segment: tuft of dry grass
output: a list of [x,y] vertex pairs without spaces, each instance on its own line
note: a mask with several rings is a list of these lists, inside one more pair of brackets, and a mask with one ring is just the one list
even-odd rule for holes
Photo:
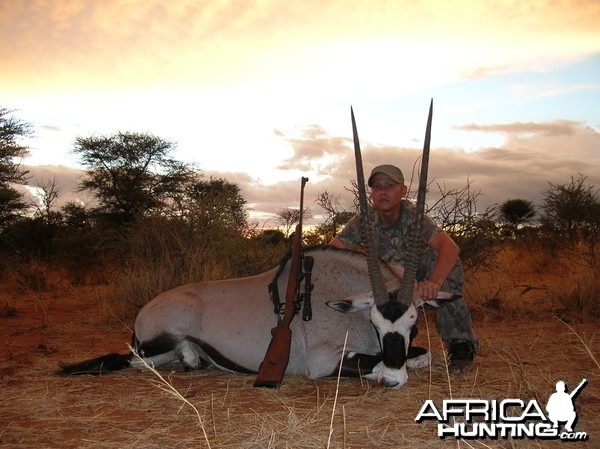
[[600,364],[597,359],[596,355],[592,349],[593,341],[593,337],[588,341],[584,340],[584,338],[568,324],[564,321],[559,318],[556,319],[559,321],[573,332],[573,334],[577,337],[580,342],[582,346],[580,349],[583,349],[583,352],[590,357],[591,360],[593,361],[600,371]]
[[536,240],[516,240],[505,245],[502,251],[498,253],[496,263],[514,273],[547,274],[563,274],[562,270],[563,268],[558,262],[559,251],[556,249]]
[[600,286],[597,275],[593,276],[588,273],[581,276],[574,276],[567,282],[558,283],[551,291],[552,297],[564,307],[564,313],[568,316],[585,316],[600,317]]
[[210,449],[210,444],[203,421],[201,414],[195,406],[181,393],[173,386],[172,382],[165,379],[162,375],[155,367],[148,364],[146,360],[142,357],[128,344],[129,349],[145,368],[155,375],[158,379],[155,384],[163,391],[175,397],[175,399],[192,408],[196,415],[200,429],[201,429],[204,439],[209,449]]

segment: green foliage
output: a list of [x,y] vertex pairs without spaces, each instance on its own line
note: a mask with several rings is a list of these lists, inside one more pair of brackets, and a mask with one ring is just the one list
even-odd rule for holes
[[509,223],[516,225],[529,221],[534,217],[536,213],[534,204],[530,201],[522,199],[509,199],[500,206],[500,210],[504,219]]
[[185,196],[180,199],[177,214],[188,219],[193,229],[204,230],[217,228],[228,231],[243,232],[248,227],[246,201],[241,194],[240,188],[235,184],[220,178],[211,178],[207,181],[203,180],[195,180],[186,186]]
[[515,235],[519,226],[529,222],[535,217],[536,213],[535,207],[533,203],[527,200],[521,199],[509,199],[500,206],[500,214],[502,219],[509,225],[511,234]]
[[281,245],[287,245],[287,239],[284,233],[279,230],[272,229],[268,229],[263,231],[252,238],[263,244],[268,245],[274,246]]
[[[6,227],[0,235],[0,250],[4,269],[23,279],[33,278],[47,271],[54,269],[66,268],[74,285],[83,283],[88,275],[114,257],[115,252],[105,243],[112,240],[108,235],[114,235],[109,228],[96,227],[83,207],[76,223],[69,215],[61,212],[52,212],[52,221],[38,215],[20,218]],[[23,282],[34,285],[39,282]]]
[[77,229],[83,229],[90,225],[92,218],[84,205],[74,202],[67,202],[62,206],[61,211],[62,216],[64,223],[66,227],[74,230]]
[[18,183],[23,183],[26,179],[27,171],[23,170],[19,162],[14,160],[20,160],[28,154],[27,147],[19,144],[19,140],[32,134],[30,125],[15,118],[9,115],[13,112],[5,108],[0,108],[0,184],[5,184],[9,182]]
[[[0,220],[7,223],[0,235],[3,266],[32,286],[39,287],[41,278],[50,270],[66,268],[72,283],[79,284],[92,277],[95,281],[110,273],[119,273],[118,286],[130,285],[130,297],[143,301],[167,288],[184,282],[244,276],[264,271],[275,265],[287,247],[287,242],[280,232],[255,235],[248,225],[246,202],[238,186],[220,178],[202,179],[191,167],[172,158],[173,143],[149,134],[121,132],[114,135],[76,138],[73,151],[88,169],[80,185],[81,190],[90,190],[99,202],[97,208],[89,209],[75,203],[67,203],[58,212],[53,204],[58,195],[55,182],[44,186],[44,198],[32,215],[8,223],[5,219],[16,209],[27,207],[18,192],[0,184]],[[27,126],[5,116],[9,111],[0,110],[1,137],[0,168],[0,181],[23,182],[26,176],[11,159],[26,154],[26,149],[18,145],[16,137],[26,135]],[[140,289],[140,279],[146,279],[147,289]],[[134,293],[148,291],[147,295]]]
[[40,217],[32,217],[28,218],[22,218],[16,221],[4,231],[2,241],[5,254],[13,254],[23,261],[34,260],[49,261],[52,250],[52,239],[55,234],[55,226],[48,226]]
[[189,221],[162,216],[151,216],[138,221],[128,229],[123,252],[120,257],[121,269],[116,271],[111,282],[113,303],[127,306],[120,311],[124,315],[128,315],[136,311],[146,302],[163,291],[185,283],[248,276],[263,272],[275,266],[287,247],[286,241],[268,243],[259,236],[247,238],[238,232],[223,232],[221,227],[200,229],[192,228]]
[[15,118],[9,115],[13,112],[5,108],[0,108],[0,229],[4,228],[6,225],[24,212],[28,206],[23,200],[22,194],[10,186],[9,183],[15,183],[20,184],[26,182],[28,172],[24,170],[21,164],[22,159],[28,154],[27,148],[19,143],[20,140],[32,134],[30,125]]
[[173,143],[149,134],[135,133],[118,133],[112,136],[95,136],[84,138],[80,137],[76,139],[73,152],[79,155],[82,163],[89,168],[80,185],[80,190],[89,190],[94,194],[99,204],[96,212],[111,221],[120,224],[128,224],[139,215],[163,209],[167,204],[183,195],[188,184],[194,180],[197,176],[190,166],[173,159],[170,154],[174,148]]
[[0,230],[6,228],[9,224],[15,220],[27,209],[28,205],[24,200],[22,194],[7,184],[4,185],[0,184]]

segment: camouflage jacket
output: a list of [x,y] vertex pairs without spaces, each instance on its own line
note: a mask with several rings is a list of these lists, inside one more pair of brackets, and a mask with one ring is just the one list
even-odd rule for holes
[[[374,209],[370,210],[371,220],[378,249],[378,256],[389,265],[400,265],[405,266],[405,260],[408,255],[408,247],[409,237],[413,231],[416,208],[410,201],[404,200],[401,210],[401,214],[398,220],[392,227],[384,228],[381,223]],[[425,215],[423,223],[423,231],[421,235],[423,242],[423,250],[417,274],[417,280],[424,280],[429,277],[437,259],[437,252],[426,244],[436,232],[442,232],[441,228],[435,224],[431,218]],[[349,249],[359,249],[363,243],[359,214],[356,214],[336,237]],[[443,290],[460,294],[464,281],[464,277],[460,260],[457,260],[457,264],[442,287]]]

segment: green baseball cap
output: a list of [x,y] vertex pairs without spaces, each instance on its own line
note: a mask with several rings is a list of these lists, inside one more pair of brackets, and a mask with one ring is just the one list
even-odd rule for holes
[[385,174],[395,182],[399,184],[404,184],[404,178],[403,174],[401,170],[395,166],[387,164],[377,166],[372,169],[371,174],[368,180],[368,186],[372,188],[372,179],[376,174],[381,173]]

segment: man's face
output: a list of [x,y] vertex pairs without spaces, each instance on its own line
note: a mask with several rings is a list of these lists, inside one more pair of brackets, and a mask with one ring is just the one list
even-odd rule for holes
[[407,188],[405,185],[396,183],[388,176],[382,173],[377,173],[372,180],[372,185],[370,189],[371,198],[376,209],[383,211],[388,211],[399,207],[407,192]]

